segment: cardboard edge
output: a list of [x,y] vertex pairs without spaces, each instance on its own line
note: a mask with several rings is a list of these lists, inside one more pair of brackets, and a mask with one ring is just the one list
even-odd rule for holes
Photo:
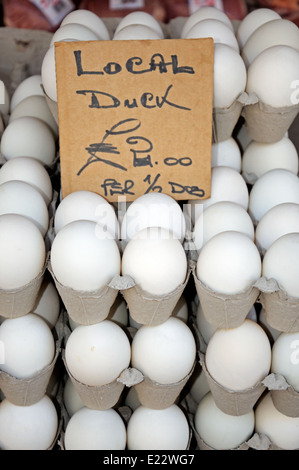
[[214,291],[200,281],[196,274],[196,264],[194,263],[192,267],[192,273],[196,289],[203,312],[206,318],[210,323],[218,328],[232,328],[240,326],[243,322],[248,314],[248,313],[258,298],[260,293],[259,289],[253,284],[247,289],[240,293],[230,296],[218,293]]
[[43,267],[36,277],[28,283],[21,287],[16,289],[0,289],[0,315],[5,318],[17,318],[29,313],[34,308],[37,297],[47,268],[47,253],[45,262]]
[[205,354],[199,352],[199,362],[205,374],[207,381],[216,404],[222,412],[232,415],[237,416],[245,414],[252,410],[262,394],[266,390],[266,386],[263,383],[263,379],[255,384],[253,387],[240,391],[235,391],[221,385],[210,375],[205,362]]
[[299,104],[277,108],[268,105],[260,100],[258,102],[247,105],[243,107],[242,114],[245,120],[249,137],[253,140],[263,143],[273,143],[281,140],[290,127],[297,115],[299,110]]
[[144,380],[134,385],[136,392],[138,398],[141,404],[146,407],[152,409],[164,409],[174,404],[193,373],[195,367],[196,361],[195,361],[189,373],[181,380],[175,383],[171,384],[162,384],[154,381],[145,375]]
[[185,281],[174,290],[168,294],[161,296],[154,296],[146,292],[137,283],[127,289],[123,289],[120,291],[126,302],[132,319],[141,325],[154,326],[158,325],[164,322],[170,317],[188,282],[190,277],[190,270],[187,266],[187,271]]
[[299,331],[299,298],[288,296],[286,292],[280,287],[274,279],[265,280],[265,286],[260,285],[260,291],[261,291],[259,300],[264,310],[267,323],[273,328],[279,331],[289,333],[294,333]]
[[12,403],[19,406],[29,406],[36,403],[45,395],[48,384],[61,351],[60,347],[57,343],[55,353],[52,362],[31,377],[23,379],[20,379],[3,371],[0,371],[0,386],[6,398]]
[[69,287],[63,285],[59,282],[54,273],[49,259],[47,264],[47,268],[51,275],[61,298],[64,304],[68,314],[72,320],[81,325],[91,325],[105,320],[108,316],[111,308],[120,290],[112,288],[110,285],[106,285],[99,289],[94,291],[77,291]]
[[66,371],[72,382],[84,405],[90,408],[100,410],[105,410],[114,407],[118,402],[121,396],[123,390],[126,385],[116,379],[110,383],[100,386],[91,386],[83,383],[76,379],[71,373],[67,365],[65,357],[65,351],[63,348],[62,353],[62,358]]

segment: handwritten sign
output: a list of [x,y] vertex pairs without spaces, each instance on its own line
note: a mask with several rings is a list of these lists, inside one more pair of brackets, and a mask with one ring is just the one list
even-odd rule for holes
[[66,42],[55,43],[55,52],[60,140],[60,153],[62,197],[77,190],[88,190],[96,192],[111,202],[116,202],[121,195],[129,202],[148,192],[163,192],[177,200],[204,199],[210,196],[213,88],[213,40],[209,38],[199,39],[182,39]]

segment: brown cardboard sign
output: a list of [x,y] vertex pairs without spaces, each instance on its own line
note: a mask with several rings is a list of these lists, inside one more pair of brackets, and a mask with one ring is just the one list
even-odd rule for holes
[[210,197],[214,51],[212,38],[197,39],[180,39],[104,41],[76,41],[55,43],[61,171],[62,198],[77,190],[88,190],[96,192],[111,202],[116,202],[120,196],[130,202],[147,192],[163,192],[178,200],[203,199]]

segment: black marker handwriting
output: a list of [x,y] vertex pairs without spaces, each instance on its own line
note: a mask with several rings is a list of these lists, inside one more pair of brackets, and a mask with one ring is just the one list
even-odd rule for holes
[[[112,160],[106,159],[98,156],[97,153],[114,154],[120,155],[120,153],[117,147],[110,143],[105,141],[109,138],[107,137],[130,133],[136,130],[140,127],[141,123],[138,119],[131,118],[120,121],[116,124],[112,126],[109,130],[106,130],[101,142],[97,143],[93,143],[89,145],[86,149],[89,155],[90,155],[86,162],[77,173],[78,177],[90,164],[97,162],[102,162],[124,171],[128,171],[126,167]],[[127,125],[133,123],[132,127]]]

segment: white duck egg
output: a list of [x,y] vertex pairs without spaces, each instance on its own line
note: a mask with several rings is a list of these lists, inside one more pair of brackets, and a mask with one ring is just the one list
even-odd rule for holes
[[0,287],[7,290],[14,289],[25,286],[39,275],[44,267],[46,258],[46,252],[45,243],[40,231],[33,222],[26,217],[18,214],[5,214],[0,216]]
[[241,93],[245,91],[247,79],[247,71],[243,60],[238,51],[229,45],[224,43],[216,43],[214,46],[214,72],[213,79],[214,83],[213,94],[213,104],[214,108],[226,108],[232,105]]
[[106,40],[110,40],[110,34],[106,25],[102,18],[100,18],[97,14],[90,10],[84,9],[77,9],[79,10],[74,10],[66,15],[60,24],[60,26],[64,26],[66,24],[73,23],[80,24],[86,27],[92,31],[99,39]]
[[251,217],[255,224],[257,225],[266,212],[276,205],[288,202],[299,204],[299,177],[289,170],[281,169],[272,169],[260,176],[251,188],[249,199],[249,205],[248,210]]
[[262,143],[254,141],[251,141],[243,152],[242,161],[242,174],[245,180],[250,184],[254,184],[259,177],[270,170],[280,168],[288,170],[297,175],[298,174],[299,166],[298,153],[295,144],[288,137],[284,136],[281,140],[273,143]]
[[274,10],[270,8],[258,8],[248,13],[240,22],[237,28],[236,35],[241,50],[242,50],[246,42],[251,35],[256,29],[264,24],[269,21],[276,19],[281,19],[281,16]]
[[41,193],[48,208],[53,196],[53,188],[50,176],[43,164],[38,160],[28,157],[16,157],[7,161],[0,167],[0,184],[8,181],[15,180],[23,181],[31,185]]
[[186,222],[184,214],[178,202],[166,194],[153,192],[153,193],[144,194],[136,199],[130,204],[125,213],[121,223],[121,239],[128,241],[137,233],[148,227],[161,227],[168,230],[172,233],[173,237],[178,239],[182,242],[184,241],[186,229]]
[[241,153],[240,148],[236,140],[232,137],[231,137],[223,141],[217,142],[212,142],[211,155],[211,164],[212,168],[216,166],[227,166],[232,168],[239,172],[241,171],[242,161],[242,157]]
[[[258,27],[251,35],[246,42],[241,52],[241,55],[247,68],[249,67],[257,56],[267,49],[274,46],[287,46],[299,51],[299,28],[295,23],[287,19],[278,18],[267,22]],[[279,92],[276,88],[275,93]],[[284,73],[282,69],[280,73]],[[279,64],[283,67],[282,63]]]
[[244,179],[239,172],[232,168],[224,166],[218,166],[211,169],[211,194],[209,198],[202,200],[188,200],[188,208],[191,213],[190,216],[193,223],[194,224],[197,218],[201,213],[201,212],[214,203],[222,201],[227,201],[234,202],[240,205],[246,210],[248,209],[249,199],[249,194],[247,185]]
[[197,23],[202,20],[207,19],[216,19],[223,22],[233,31],[234,29],[233,25],[227,14],[222,10],[213,6],[207,5],[202,6],[190,15],[187,18],[183,26],[181,33],[181,38],[185,38],[189,30]]
[[44,320],[34,313],[29,313],[20,317],[4,320],[0,326],[0,341],[4,348],[4,362],[1,366],[1,370],[19,379],[23,379],[32,377],[50,364],[54,358],[55,350],[55,343],[53,335],[50,328]]
[[247,79],[246,92],[249,94],[255,94],[263,102],[273,107],[280,107],[291,106],[298,103],[297,97],[293,94],[297,92],[294,86],[299,75],[299,51],[292,47],[285,45],[277,45],[269,48],[260,53],[249,66],[247,74]]
[[90,28],[82,24],[76,23],[67,23],[60,26],[54,33],[51,39],[49,47],[50,47],[56,42],[63,41],[66,39],[74,39],[78,41],[87,41],[98,40],[99,38]]
[[78,190],[69,194],[62,199],[56,209],[54,217],[54,228],[56,234],[67,224],[76,220],[88,220],[93,221],[105,228],[115,239],[118,239],[119,225],[114,208],[104,197],[94,192],[86,190]]
[[238,53],[240,52],[238,42],[234,33],[231,28],[221,21],[217,19],[205,19],[196,23],[190,28],[185,37],[186,39],[193,38],[206,38],[211,37],[215,44],[220,43],[229,46],[233,49]]
[[143,25],[148,27],[154,30],[161,40],[164,38],[164,33],[160,24],[154,16],[144,11],[134,11],[130,13],[121,18],[121,19],[116,27],[114,34],[115,36],[122,29],[128,26],[133,25]]
[[[56,74],[55,51],[55,44],[51,44],[45,53],[41,65],[41,75],[44,92],[48,98],[54,102],[57,102],[57,93]],[[69,42],[73,42],[79,39],[73,38],[65,38],[60,41]],[[65,25],[66,27],[70,25]],[[72,24],[69,26],[73,26]],[[84,26],[81,27],[84,28]]]
[[65,450],[124,450],[126,447],[126,427],[123,420],[117,411],[113,409],[103,410],[97,410],[91,409],[83,407],[72,415],[66,426],[64,437],[64,444]]
[[10,402],[5,398],[0,404],[0,448],[4,450],[48,450],[54,443],[58,429],[58,416],[55,405],[46,394],[42,399],[32,405],[22,406],[16,405]]
[[251,287],[261,276],[261,259],[260,254],[253,240],[243,233],[235,231],[226,231],[217,234],[208,241],[204,245],[199,253],[196,266],[196,273],[199,280],[208,287],[216,292],[228,295],[232,295],[240,293]]
[[152,40],[161,39],[159,34],[152,28],[148,26],[141,24],[131,24],[124,27],[114,34],[113,40],[145,40],[150,39]]
[[299,204],[293,203],[283,203],[275,206],[268,210],[260,220],[255,229],[255,241],[261,253],[264,254],[276,239],[288,233],[299,232]]
[[207,445],[216,450],[227,450],[236,449],[242,444],[246,442],[252,435],[254,431],[255,418],[253,409],[246,413],[238,416],[229,415],[218,408],[211,392],[208,392],[202,399],[198,405],[194,417],[194,422],[195,428],[198,434]]
[[40,119],[48,125],[52,131],[55,138],[59,137],[58,136],[58,126],[44,96],[38,95],[33,95],[25,98],[19,103],[15,107],[11,113],[9,117],[9,122],[20,117],[29,116],[35,117]]
[[134,335],[131,348],[132,350],[132,366],[154,381],[163,384],[172,384],[178,382],[183,379],[189,374],[193,367],[196,355],[196,343],[192,332],[188,326],[181,320],[175,317],[171,317],[158,326],[141,326]]
[[234,391],[240,391],[245,390],[254,386],[266,377],[270,370],[271,364],[271,346],[267,335],[261,326],[257,323],[246,318],[243,323],[238,327],[226,329],[217,329],[211,338],[207,346],[205,359],[207,369],[210,374],[218,383],[227,388]]
[[49,47],[44,56],[42,61],[41,68],[41,74],[42,84],[44,88],[46,94],[52,101],[57,102],[57,92],[56,79],[55,48],[54,44]]
[[91,325],[81,325],[76,327],[71,333],[67,341],[65,349],[65,358],[67,366],[72,376],[79,381],[87,385],[94,386],[100,386],[108,384],[118,378],[122,371],[128,367],[131,359],[131,352],[129,340],[123,329],[118,325],[110,320],[103,320],[102,322]]
[[2,136],[0,147],[2,155],[7,160],[17,157],[23,156],[35,158],[44,164],[49,166],[53,163],[56,156],[56,148],[55,139],[49,126],[39,119],[31,116],[22,116],[10,122],[5,129]]
[[284,450],[297,450],[299,447],[299,417],[290,417],[278,411],[274,405],[270,392],[262,397],[257,406],[255,412],[255,430],[257,433],[266,435],[273,444]]
[[172,236],[168,230],[157,227],[149,227],[138,232],[127,244],[123,252],[122,259],[122,275],[128,275],[132,277],[137,285],[143,290],[153,295],[159,296],[168,294],[184,283],[187,273],[187,258],[183,247],[180,241]]
[[296,233],[288,233],[280,237],[271,244],[264,256],[262,264],[262,276],[268,279],[275,279],[282,290],[285,290],[288,295],[292,297],[299,298],[299,233]]
[[223,202],[218,202],[208,207],[198,216],[194,226],[192,235],[196,250],[200,250],[213,236],[225,231],[237,231],[246,234],[252,240],[254,240],[254,225],[247,211],[243,207],[236,203],[227,201],[221,201]]
[[299,332],[291,333],[282,332],[276,339],[272,347],[272,355],[271,372],[277,374],[281,374],[292,387],[299,393],[299,365],[298,356]]
[[43,197],[38,190],[26,182],[17,180],[11,180],[0,184],[0,215],[7,214],[19,214],[25,216],[35,224],[44,238],[49,226],[49,215],[48,208]]
[[14,109],[21,101],[29,96],[38,95],[44,96],[42,88],[42,78],[40,74],[35,74],[29,76],[20,82],[18,86],[15,89],[12,95],[10,103],[10,112],[12,113]]
[[152,449],[161,450],[185,450],[188,446],[190,431],[188,421],[183,411],[175,404],[165,409],[159,410],[150,409],[141,405],[132,413],[127,426],[127,444],[128,450],[148,450]]
[[52,243],[51,252],[51,263],[53,272],[58,281],[62,284],[77,290],[93,291],[101,288],[111,281],[114,276],[120,273],[121,260],[118,246],[115,240],[108,232],[95,222],[87,220],[78,220],[69,223],[62,228],[56,235]]

